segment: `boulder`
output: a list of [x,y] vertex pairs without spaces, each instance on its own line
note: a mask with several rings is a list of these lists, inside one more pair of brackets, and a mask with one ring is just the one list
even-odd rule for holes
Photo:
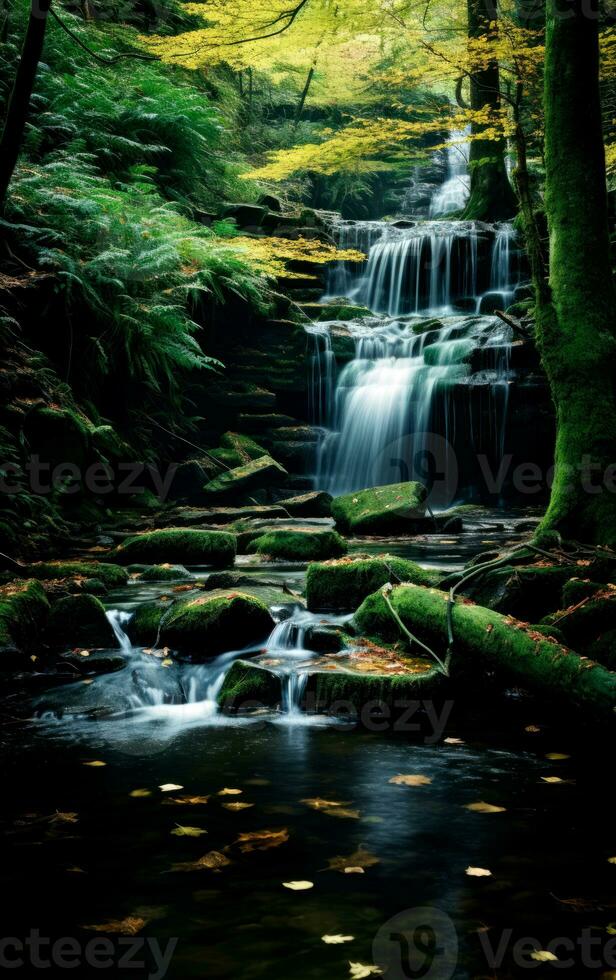
[[61,655],[58,661],[59,665],[65,664],[72,668],[76,668],[81,675],[98,675],[114,673],[125,668],[128,663],[128,659],[120,654],[106,651],[94,651],[86,659],[78,653],[71,652]]
[[28,666],[32,666],[28,655],[40,649],[40,636],[49,614],[49,604],[42,587],[37,581],[27,580],[10,581],[0,588],[0,668],[4,670]]
[[311,491],[311,492],[285,499],[279,502],[279,506],[283,507],[287,513],[294,517],[327,517],[331,516],[331,507],[333,498],[330,494],[324,491]]
[[265,455],[255,460],[224,472],[206,485],[204,489],[206,497],[213,499],[235,499],[257,489],[265,489],[277,486],[283,485],[288,475],[286,469],[269,456]]
[[407,582],[419,585],[435,586],[442,576],[435,572],[425,569],[411,561],[386,554],[381,556],[353,555],[349,557],[310,565],[307,572],[306,593],[308,608],[313,611],[353,612],[365,598],[387,583]]
[[244,709],[254,709],[261,706],[268,707],[273,707],[281,702],[281,678],[269,670],[244,660],[236,660],[226,675],[217,699],[220,707],[226,711],[240,711]]
[[236,650],[265,641],[275,625],[267,606],[257,598],[243,593],[220,590],[201,597],[176,603],[163,616],[160,631],[160,645],[193,655],[195,659],[204,660],[224,652]]
[[118,645],[110,623],[106,616],[104,607],[97,597],[87,594],[66,596],[52,605],[46,632],[46,639],[53,648],[95,647],[104,648],[113,648]]
[[221,566],[232,565],[235,558],[236,544],[234,535],[221,531],[206,531],[193,528],[170,528],[145,532],[128,538],[113,551],[113,558],[126,564],[139,563],[154,563],[167,562],[191,565],[216,565]]
[[234,218],[239,228],[252,227],[258,227],[261,223],[264,217],[267,212],[268,208],[262,205],[247,203],[236,203],[225,206],[222,213],[223,218]]
[[332,503],[332,514],[340,531],[358,534],[409,534],[416,533],[419,527],[425,529],[425,520],[427,491],[424,486],[417,482],[407,482],[363,490],[335,498]]
[[251,541],[247,548],[248,553],[254,553],[277,559],[284,559],[294,561],[311,561],[340,556],[346,554],[347,548],[347,543],[336,531],[305,528],[294,530],[271,530]]
[[513,616],[526,622],[538,623],[549,612],[560,607],[563,587],[571,576],[571,566],[504,566],[487,572],[471,581],[461,589],[461,593],[482,606]]
[[142,570],[138,571],[137,576],[140,581],[149,582],[175,582],[192,578],[191,573],[182,565],[161,564],[148,566]]
[[212,450],[209,455],[226,467],[236,468],[267,455],[266,449],[249,436],[227,431],[220,438],[220,448]]
[[158,602],[153,601],[140,604],[126,626],[126,632],[133,644],[139,646],[154,646],[157,642],[162,617],[170,609],[168,605],[163,606]]
[[128,582],[128,572],[118,565],[96,561],[51,561],[32,563],[23,571],[28,577],[40,580],[53,580],[73,578],[96,579],[110,589],[120,588]]

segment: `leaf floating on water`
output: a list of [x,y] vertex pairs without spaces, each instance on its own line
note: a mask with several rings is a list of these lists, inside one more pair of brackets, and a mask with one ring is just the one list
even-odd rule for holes
[[253,777],[246,780],[244,784],[254,786],[267,786],[271,785],[271,781],[267,779],[260,777]]
[[239,795],[243,792],[241,789],[229,788],[226,787],[221,790],[218,793],[219,796],[234,795]]
[[323,798],[309,798],[300,800],[300,802],[316,810],[324,810],[339,807],[344,807],[348,805],[348,803],[346,803],[322,799]]
[[81,683],[85,685],[89,685],[93,683],[93,679],[91,678],[86,678],[82,680]]
[[327,808],[321,811],[322,812],[327,815],[340,818],[356,819],[360,819],[360,811],[355,809],[351,809],[344,807],[338,807],[334,808]]
[[314,887],[314,883],[310,881],[302,880],[292,881],[282,883],[284,887],[290,890],[296,891],[300,891],[312,889]]
[[170,804],[175,805],[203,805],[207,804],[209,800],[209,796],[195,796],[185,795],[178,797],[169,797],[162,802],[166,805]]
[[97,768],[104,767],[108,764],[106,762],[99,760],[95,760],[91,761],[87,761],[82,764],[89,767]]
[[132,798],[144,798],[148,797],[152,795],[151,790],[144,788],[137,788],[130,792],[129,796]]
[[158,787],[163,793],[176,791],[180,790],[184,788],[182,785],[171,783],[162,784]]
[[171,832],[172,835],[180,837],[199,837],[202,835],[207,833],[207,830],[197,827],[177,825]]
[[552,761],[561,761],[566,760],[570,758],[569,754],[553,752],[545,755],[545,758]]
[[611,922],[613,923],[609,923],[606,927],[606,931],[609,935],[614,936],[616,936],[616,922]]
[[66,868],[66,873],[85,874],[86,872],[80,867],[76,866],[72,866],[68,868]]
[[432,784],[432,778],[419,774],[408,774],[410,775],[399,774],[387,780],[391,784],[417,787]]
[[177,871],[194,871],[209,870],[218,871],[222,868],[231,864],[231,860],[222,853],[218,851],[211,851],[195,861],[175,863],[170,870]]
[[166,658],[161,662],[161,666],[167,668],[173,665],[174,661],[170,658]]
[[52,822],[66,823],[71,824],[78,822],[80,816],[75,812],[65,812],[57,811],[51,818]]
[[235,843],[239,845],[240,849],[243,853],[247,853],[257,850],[265,850],[276,847],[288,842],[289,838],[288,828],[284,828],[280,830],[266,830],[253,832],[241,833]]
[[538,962],[549,962],[558,961],[558,957],[550,951],[546,950],[536,950],[530,953],[530,958]]
[[339,856],[328,859],[328,870],[336,870],[345,873],[363,873],[364,869],[379,863],[380,859],[360,846],[357,850],[347,857]]
[[543,776],[540,781],[550,784],[557,784],[565,782],[561,777],[555,776]]
[[254,804],[245,802],[238,801],[236,802],[231,802],[223,803],[222,806],[226,809],[232,811],[240,811],[254,806]]
[[444,740],[444,744],[457,745],[465,744],[464,740],[454,737],[446,737]]
[[84,657],[88,657],[90,656],[90,652],[91,651],[83,649],[85,650],[80,650],[78,651],[80,656]]
[[541,729],[538,726],[531,724],[527,726],[526,726],[524,730],[526,732],[530,734],[535,734],[540,733]]
[[381,968],[372,964],[368,965],[357,962],[353,962],[349,961],[350,975],[353,980],[363,980],[371,976],[382,975],[383,972]]
[[493,875],[490,870],[477,867],[468,866],[465,871],[466,875],[474,877],[485,877]]
[[505,807],[494,805],[481,801],[475,803],[467,804],[465,808],[473,812],[484,813],[498,813],[507,811]]
[[616,865],[616,856],[612,856],[607,858],[608,863]]
[[111,920],[102,924],[93,924],[81,926],[83,928],[90,931],[103,932],[128,936],[135,936],[142,930],[147,923],[147,919],[137,916],[129,916],[122,920]]
[[330,935],[326,934],[321,937],[321,939],[324,943],[333,945],[346,943],[354,940],[355,936],[347,936],[338,934]]

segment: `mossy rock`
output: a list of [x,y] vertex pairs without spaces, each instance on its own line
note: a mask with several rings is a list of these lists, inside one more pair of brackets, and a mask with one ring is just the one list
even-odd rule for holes
[[248,553],[255,553],[275,559],[281,559],[304,562],[336,557],[346,554],[347,550],[347,542],[334,530],[317,530],[303,529],[301,530],[272,530],[258,537],[247,546]]
[[40,637],[49,615],[49,603],[42,587],[39,582],[31,580],[16,580],[8,583],[0,588],[0,665],[2,669],[10,669],[31,665],[27,654],[40,651]]
[[163,617],[160,632],[160,644],[193,655],[195,659],[204,660],[224,652],[242,649],[250,645],[264,642],[274,627],[274,622],[266,604],[253,596],[239,592],[218,591],[205,596],[176,603]]
[[368,489],[334,498],[332,505],[332,514],[338,528],[344,532],[363,534],[413,533],[419,523],[425,519],[427,490],[419,482],[406,482]]
[[375,703],[393,705],[402,701],[412,701],[437,697],[445,693],[449,685],[448,680],[438,668],[431,667],[422,673],[393,675],[389,674],[364,674],[358,671],[334,670],[318,670],[309,672],[305,696],[307,702],[317,711],[336,709],[340,710],[343,706],[352,708],[355,713],[361,714],[363,709]]
[[191,528],[169,528],[145,532],[128,538],[113,551],[112,557],[126,564],[139,563],[172,563],[192,565],[208,565],[225,566],[234,564],[236,549],[235,535],[221,531],[207,531]]
[[593,660],[595,660],[611,670],[616,670],[616,628],[612,628],[603,633],[595,640],[590,645],[587,650],[587,655]]
[[570,646],[584,653],[592,643],[596,639],[602,634],[612,629],[616,623],[616,586],[602,586],[600,590],[574,607],[548,615],[542,622],[547,626],[557,625],[562,632]]
[[244,660],[236,660],[227,673],[217,699],[221,709],[230,712],[257,708],[261,706],[268,707],[273,707],[279,704],[281,700],[281,678],[269,670]]
[[601,583],[594,582],[588,579],[576,578],[572,578],[564,584],[562,592],[562,608],[567,609],[593,596],[604,587]]
[[279,503],[292,517],[327,517],[331,516],[332,496],[328,493],[324,491],[314,491],[303,494],[282,500]]
[[204,494],[211,499],[235,499],[257,489],[265,489],[283,485],[287,478],[288,474],[284,468],[267,454],[257,459],[222,473],[204,486]]
[[559,608],[563,587],[571,576],[571,566],[508,566],[492,570],[477,578],[462,589],[463,594],[478,604],[515,617],[527,622],[540,622],[549,611]]
[[113,648],[117,646],[115,635],[99,599],[93,595],[83,594],[64,597],[52,605],[46,632],[46,638],[51,647],[67,649],[77,647],[86,647]]
[[138,580],[146,582],[171,582],[189,579],[193,577],[189,571],[182,565],[162,564],[148,566],[137,573]]
[[345,322],[370,317],[374,318],[374,312],[368,308],[363,306],[357,306],[349,303],[332,301],[327,303],[308,303],[302,304],[302,309],[313,321],[340,321]]
[[387,583],[409,582],[420,585],[436,586],[441,577],[438,573],[424,569],[414,562],[388,555],[377,556],[361,555],[352,555],[347,558],[310,565],[307,572],[306,593],[308,608],[313,611],[331,611],[350,612],[355,610],[365,598]]
[[156,644],[163,615],[167,613],[170,607],[154,601],[139,604],[126,627],[126,632],[134,645],[150,647]]
[[219,458],[228,465],[235,467],[242,466],[251,461],[257,460],[267,455],[266,449],[249,436],[229,431],[223,434],[220,439],[221,450],[225,457],[216,455],[221,451],[216,449],[211,453],[215,458]]
[[90,434],[93,446],[99,455],[107,460],[121,460],[125,461],[131,459],[132,453],[130,446],[120,437],[111,425],[102,425],[98,426],[93,426],[90,430]]
[[59,659],[59,664],[66,664],[78,669],[81,675],[99,675],[115,673],[125,668],[130,660],[118,653],[111,653],[107,651],[94,651],[86,659],[78,653],[71,652],[61,655]]
[[88,579],[98,579],[109,589],[117,589],[127,584],[129,576],[127,570],[118,565],[96,561],[50,561],[30,564],[25,571],[28,576],[41,580],[51,580],[82,577]]

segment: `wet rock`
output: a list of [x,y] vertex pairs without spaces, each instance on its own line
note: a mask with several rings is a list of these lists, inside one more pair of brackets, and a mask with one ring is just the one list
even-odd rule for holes
[[244,506],[207,508],[189,507],[176,507],[165,516],[171,526],[182,527],[214,525],[228,525],[241,520],[256,518],[284,518],[287,514],[282,505],[273,504],[265,505],[253,505]]
[[280,501],[280,506],[286,510],[292,517],[329,517],[331,514],[332,497],[329,493],[322,491],[313,491],[308,493],[295,496]]
[[267,606],[257,598],[240,592],[230,593],[222,590],[202,597],[176,603],[163,617],[160,629],[160,644],[184,653],[190,653],[195,659],[204,660],[230,650],[236,650],[265,641],[273,628],[274,622]]
[[461,593],[475,602],[490,609],[514,616],[524,622],[540,622],[548,612],[560,606],[562,590],[565,583],[571,576],[571,566],[525,566],[517,567],[508,566],[488,571],[462,588]]
[[167,613],[170,607],[162,605],[155,601],[140,604],[124,629],[134,645],[151,647],[156,644],[163,615]]
[[163,564],[161,565],[152,565],[138,571],[137,576],[140,581],[149,582],[172,582],[182,580],[191,579],[192,575],[184,566],[180,565]]
[[419,482],[406,482],[387,486],[368,489],[335,498],[332,503],[332,514],[340,531],[359,534],[416,533],[419,527],[426,531],[427,527],[424,521],[426,510],[425,503],[427,495],[426,489]]
[[248,546],[248,553],[254,553],[276,559],[284,559],[294,561],[313,561],[333,557],[338,557],[346,553],[347,547],[346,541],[335,531],[306,528],[290,530],[271,530],[252,541]]
[[[62,655],[59,660],[60,665],[66,664],[78,671],[81,676],[115,673],[125,668],[128,662],[126,658],[121,655],[107,652],[97,651],[91,653],[86,659],[77,653],[67,653]],[[77,674],[73,673],[73,679]]]
[[243,710],[254,710],[260,707],[273,707],[281,702],[281,678],[269,670],[244,660],[236,660],[232,665],[225,678],[218,696],[218,704],[224,711],[233,712],[239,712]]
[[435,586],[441,578],[439,574],[422,568],[414,562],[389,555],[374,556],[366,555],[352,555],[347,558],[320,563],[311,564],[308,569],[306,583],[307,607],[312,611],[353,612],[365,598],[388,583],[408,582],[420,585]]
[[288,474],[282,466],[269,456],[265,455],[261,458],[224,472],[205,486],[204,490],[206,498],[227,499],[233,499],[258,489],[266,489],[271,487],[283,485]]
[[312,626],[306,631],[305,642],[305,647],[314,652],[327,654],[341,651],[346,647],[348,638],[341,628],[324,623]]
[[117,644],[113,630],[106,616],[104,607],[98,598],[92,595],[85,594],[66,597],[57,601],[52,606],[45,636],[50,645],[55,648],[92,647],[114,648]]
[[10,670],[33,666],[29,656],[39,652],[41,634],[49,615],[49,604],[42,587],[38,581],[19,580],[10,582],[0,588],[0,661],[2,670]]
[[169,528],[145,532],[128,538],[112,552],[114,558],[127,564],[152,562],[158,563],[167,561],[173,563],[192,565],[232,565],[235,557],[236,544],[234,535],[221,531],[206,531],[193,528]]
[[29,564],[23,573],[29,577],[41,580],[74,579],[75,578],[96,579],[100,581],[109,589],[120,588],[128,582],[128,574],[126,570],[118,565],[96,561],[49,561]]

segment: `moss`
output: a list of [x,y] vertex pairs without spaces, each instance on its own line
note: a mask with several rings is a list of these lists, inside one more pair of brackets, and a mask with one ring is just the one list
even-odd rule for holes
[[95,578],[103,582],[106,587],[112,589],[121,587],[128,582],[128,572],[123,568],[114,564],[95,561],[54,561],[33,563],[27,567],[26,574],[30,577],[42,580],[49,579],[58,579],[78,577]]
[[226,651],[238,650],[250,645],[263,642],[272,630],[274,623],[268,608],[262,601],[252,596],[238,592],[229,593],[221,591],[175,604],[163,618],[160,633],[161,644],[192,654],[197,658],[203,660]]
[[133,644],[141,646],[152,646],[156,643],[163,614],[170,608],[154,601],[150,601],[139,605],[125,629]]
[[538,622],[550,611],[560,607],[562,590],[571,575],[571,566],[536,566],[518,567],[506,566],[505,568],[493,570],[478,578],[463,589],[464,594],[479,604],[503,613],[508,613],[527,622]]
[[545,625],[558,625],[570,645],[581,651],[586,651],[592,641],[607,630],[611,629],[616,621],[616,586],[607,586],[593,596],[587,598],[573,607],[547,616],[543,621]]
[[49,615],[49,604],[42,587],[37,581],[27,580],[11,581],[0,588],[0,650],[1,662],[4,669],[28,664],[27,655],[31,650],[39,652],[41,632]]
[[367,317],[374,317],[374,313],[369,308],[362,306],[356,306],[349,303],[335,302],[325,303],[310,303],[302,304],[302,308],[312,320],[321,321],[349,321]]
[[49,618],[46,636],[51,646],[68,648],[77,646],[86,647],[92,646],[110,648],[118,645],[112,628],[105,614],[105,610],[99,599],[92,595],[83,594],[64,597],[53,604]]
[[155,495],[152,491],[146,488],[142,488],[138,493],[126,495],[126,497],[123,501],[122,506],[132,510],[136,510],[142,512],[153,512],[161,509],[162,503],[160,498]]
[[222,473],[205,485],[204,492],[207,497],[218,499],[232,499],[256,489],[262,489],[282,485],[288,475],[286,470],[267,454],[257,459]]
[[[589,708],[599,717],[612,720],[616,693],[616,675],[550,639],[542,636],[520,622],[483,607],[457,602],[453,610],[454,649],[452,663],[452,674],[473,668],[478,672],[485,670],[485,663],[496,669],[506,678],[523,685]],[[447,595],[439,591],[411,585],[403,585],[393,589],[389,600],[397,614],[408,629],[442,655],[447,645]],[[355,627],[367,636],[387,641],[400,640],[401,632],[380,591],[365,599],[354,619]]]
[[533,632],[538,633],[546,637],[555,639],[556,641],[564,646],[566,645],[566,639],[562,631],[556,626],[544,624],[533,624],[528,628]]
[[337,702],[346,702],[351,704],[357,712],[361,712],[362,708],[374,701],[390,705],[398,701],[431,698],[443,692],[447,686],[447,680],[440,670],[434,668],[415,675],[367,674],[341,670],[331,671],[319,670],[310,672],[306,688],[306,698],[313,703],[317,711],[328,710],[335,706]]
[[417,482],[406,482],[382,487],[371,488],[335,498],[332,503],[332,513],[337,525],[342,531],[369,534],[402,533],[406,531],[412,533],[414,521],[425,518],[425,502],[427,494],[425,488]]
[[565,583],[562,592],[562,608],[566,609],[594,595],[603,588],[602,584],[585,579],[577,578],[573,578]]
[[375,556],[361,555],[353,555],[343,559],[310,565],[307,572],[306,593],[308,608],[313,611],[338,611],[347,612],[355,610],[365,598],[387,583],[407,582],[428,586],[436,586],[439,580],[439,574],[425,569],[413,562],[390,555]]
[[611,670],[616,670],[616,628],[612,628],[601,634],[588,648],[587,655]]
[[522,300],[514,303],[507,308],[506,313],[511,316],[521,319],[532,314],[534,310],[535,301],[530,299]]
[[192,578],[191,573],[182,565],[161,564],[159,565],[151,565],[138,572],[138,577],[140,581],[153,582],[170,582]]
[[327,517],[331,516],[331,507],[333,498],[330,494],[324,491],[314,491],[282,500],[279,503],[292,517]]
[[281,682],[279,677],[267,669],[243,660],[236,660],[226,675],[217,700],[221,708],[228,711],[237,711],[243,708],[255,708],[259,706],[272,707],[280,703],[281,699]]
[[128,538],[112,552],[114,558],[127,564],[138,562],[166,562],[193,565],[232,565],[235,557],[236,545],[234,534],[220,531],[205,531],[192,528],[170,528],[147,532]]
[[295,561],[309,561],[341,556],[347,553],[347,542],[334,530],[272,530],[258,537],[248,544],[248,553],[255,553],[273,558],[284,559]]

